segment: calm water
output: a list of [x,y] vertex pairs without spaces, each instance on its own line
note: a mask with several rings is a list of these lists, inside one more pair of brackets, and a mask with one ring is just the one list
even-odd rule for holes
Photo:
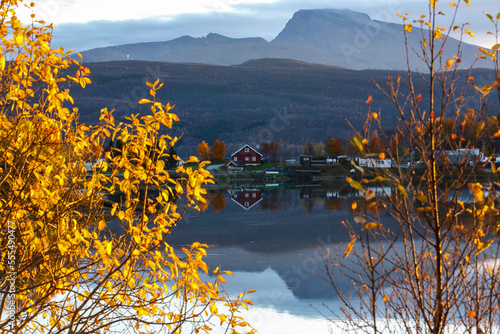
[[[216,246],[209,250],[207,260],[210,267],[220,266],[224,269],[233,271],[236,277],[227,281],[227,289],[235,295],[245,290],[257,289],[249,298],[254,302],[254,307],[245,316],[261,333],[327,333],[332,323],[325,320],[317,310],[328,313],[324,304],[338,312],[339,308],[332,287],[315,273],[322,262],[317,246],[346,248],[342,244],[350,241],[346,228],[341,223],[342,219],[352,221],[351,204],[359,195],[347,186],[329,187],[311,185],[302,187],[283,188],[262,187],[253,189],[249,187],[220,189],[209,194],[210,203],[204,212],[189,212],[175,229],[169,242],[176,247],[198,241]],[[381,219],[390,222],[388,214],[382,212]],[[341,282],[347,288],[349,284],[340,277]]]

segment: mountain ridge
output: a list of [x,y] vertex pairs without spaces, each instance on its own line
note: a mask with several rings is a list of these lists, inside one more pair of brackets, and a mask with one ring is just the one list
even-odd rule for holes
[[[407,68],[403,29],[403,25],[395,23],[373,20],[367,14],[345,9],[312,9],[297,11],[277,36],[269,42],[260,37],[233,38],[214,33],[210,33],[203,37],[193,37],[185,35],[168,41],[127,44],[93,49],[81,52],[85,62],[99,62],[129,60],[154,61],[186,63],[201,63],[217,65],[236,65],[252,59],[275,58],[292,59],[311,63],[337,66],[356,70],[371,69],[403,70]],[[478,51],[478,47],[462,42],[460,46],[462,51],[461,68],[467,68],[476,61],[474,54]],[[456,53],[460,41],[450,38],[444,50],[442,60],[443,64]],[[408,43],[410,50],[420,48],[420,28],[414,27],[414,34],[408,34]],[[410,59],[413,69],[425,69],[424,63],[410,51]],[[479,67],[491,67],[486,62]]]

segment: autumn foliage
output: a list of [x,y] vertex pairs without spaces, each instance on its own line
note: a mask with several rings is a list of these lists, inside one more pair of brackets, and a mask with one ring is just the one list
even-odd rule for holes
[[223,160],[226,154],[226,150],[225,143],[220,141],[217,139],[214,143],[212,147],[212,155],[213,159],[218,160]]
[[[498,120],[489,116],[493,111],[488,96],[499,84],[494,77],[486,86],[475,86],[471,70],[462,70],[460,43],[451,59],[443,57],[443,49],[453,50],[448,38],[451,30],[473,35],[467,24],[453,25],[457,7],[461,2],[451,2],[451,29],[444,26],[440,22],[448,3],[442,5],[432,0],[428,4],[429,12],[412,21],[407,14],[402,15],[406,36],[411,33],[421,34],[422,40],[419,47],[406,46],[407,55],[417,53],[426,73],[414,73],[408,56],[408,71],[404,75],[388,76],[387,85],[375,84],[393,103],[398,113],[399,121],[397,131],[390,136],[380,124],[385,111],[374,113],[370,110],[372,98],[367,98],[368,110],[366,121],[349,143],[348,150],[372,159],[390,158],[395,166],[392,170],[379,168],[369,169],[352,164],[361,175],[360,179],[346,178],[351,187],[363,195],[349,206],[353,221],[341,221],[348,228],[351,240],[340,252],[324,252],[324,267],[318,266],[337,293],[347,331],[359,333],[449,333],[457,331],[465,333],[498,333],[500,317],[500,270],[498,263],[500,252],[498,241],[500,211],[498,205],[498,171],[494,163],[474,163],[473,154],[488,137],[497,137]],[[478,91],[473,105],[464,95],[469,87]],[[348,290],[339,284],[339,275],[350,278],[351,286]],[[492,47],[491,61],[498,62],[498,44]],[[498,38],[499,12],[495,18],[486,14],[495,25]],[[420,76],[426,77],[424,88],[416,84]],[[374,187],[384,195],[375,196]],[[486,178],[484,166],[491,171]]]
[[[191,157],[188,162],[199,164],[197,169],[178,167],[176,171],[179,176],[174,178],[164,169],[168,150],[178,139],[159,134],[160,129],[172,127],[177,118],[169,104],[163,104],[154,98],[161,85],[158,81],[148,84],[151,97],[137,102],[149,106],[150,113],[144,116],[132,115],[123,123],[116,123],[111,110],[102,109],[98,125],[92,126],[78,123],[78,109],[73,107],[69,88],[73,85],[84,87],[91,82],[88,69],[79,62],[70,59],[69,51],[51,48],[51,27],[33,17],[33,23],[24,27],[16,16],[17,0],[1,0],[0,20],[2,41],[0,59],[0,286],[1,298],[0,333],[106,333],[123,330],[139,333],[171,333],[184,331],[207,332],[215,325],[227,327],[231,332],[247,324],[238,314],[238,308],[250,303],[243,294],[231,301],[221,285],[227,272],[209,269],[204,260],[208,246],[197,242],[177,250],[169,244],[169,236],[187,208],[197,209],[205,202],[203,185],[213,182],[212,177],[197,158]],[[122,142],[119,154],[103,153],[103,146],[111,140]],[[102,157],[106,158],[93,165],[89,172],[84,163],[93,162]]]
[[328,155],[332,156],[336,156],[341,155],[344,153],[344,149],[342,139],[338,138],[339,139],[330,138],[327,142],[326,148],[327,152]]
[[202,161],[209,161],[211,157],[211,153],[209,145],[204,141],[202,141],[197,147],[197,152]]
[[213,198],[212,204],[215,212],[217,213],[225,209],[226,201],[225,195],[222,193],[217,193]]

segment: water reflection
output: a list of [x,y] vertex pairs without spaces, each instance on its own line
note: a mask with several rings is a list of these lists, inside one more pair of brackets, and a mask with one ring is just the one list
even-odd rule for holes
[[[231,200],[233,201],[245,210],[249,210],[260,202],[262,201],[262,191],[259,189],[238,189],[234,190],[232,189],[228,191],[231,196]],[[220,195],[222,194],[217,194]]]
[[[340,222],[344,220],[352,220],[354,213],[351,206],[354,201],[361,202],[360,194],[345,183],[338,186],[328,186],[312,185],[300,187],[233,187],[212,190],[208,194],[204,212],[191,212],[179,223],[171,237],[170,244],[179,246],[198,241],[217,246],[209,250],[207,260],[210,267],[221,266],[236,273],[237,279],[228,281],[230,289],[236,292],[255,288],[257,292],[251,297],[258,309],[271,309],[279,313],[285,312],[298,317],[312,319],[321,317],[309,304],[322,309],[322,303],[326,303],[335,309],[336,299],[331,285],[316,275],[317,266],[323,263],[317,247],[325,248],[334,246],[345,248],[342,244],[349,242],[350,238],[345,227]],[[381,212],[380,217],[384,224],[393,224],[389,213]],[[341,282],[346,288],[351,284],[346,277],[340,277]],[[372,188],[376,195],[383,195],[381,189]]]

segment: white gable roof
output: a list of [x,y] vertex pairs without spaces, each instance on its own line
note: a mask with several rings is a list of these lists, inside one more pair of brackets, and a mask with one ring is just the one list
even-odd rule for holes
[[232,157],[246,147],[250,148],[251,149],[261,156],[262,157],[263,155],[257,151],[257,150],[250,146],[250,145],[247,144],[245,145],[233,153],[231,156]]

